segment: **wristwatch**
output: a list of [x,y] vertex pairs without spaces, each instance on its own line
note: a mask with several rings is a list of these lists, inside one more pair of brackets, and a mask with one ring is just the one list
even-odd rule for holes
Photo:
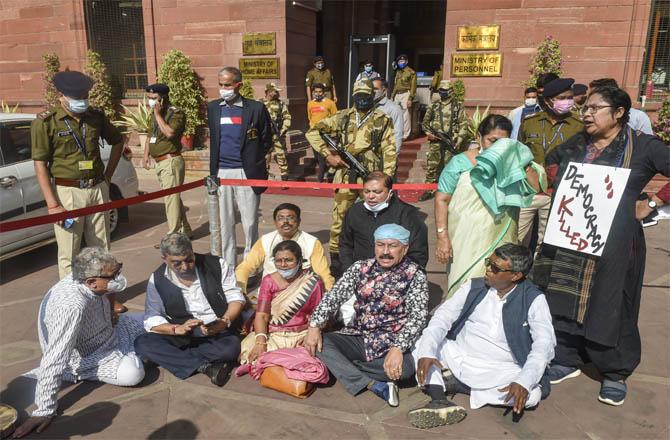
[[655,201],[650,198],[647,201],[648,206],[652,209],[656,209],[658,205],[657,204]]

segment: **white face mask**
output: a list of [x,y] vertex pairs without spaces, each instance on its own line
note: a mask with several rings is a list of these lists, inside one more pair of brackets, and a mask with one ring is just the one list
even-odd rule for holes
[[537,103],[537,99],[535,98],[526,98],[524,102],[526,107],[531,107],[536,105]]
[[285,270],[279,269],[277,269],[277,271],[283,278],[288,279],[289,279],[295,276],[300,269],[300,265],[296,265],[294,268]]
[[366,202],[364,202],[364,207],[371,212],[376,213],[377,213],[385,209],[389,206],[389,201],[392,194],[391,190],[386,200],[383,202],[373,206],[371,206]]
[[155,99],[148,99],[148,103],[149,107],[153,109],[156,105],[157,104],[157,100]]
[[236,91],[233,89],[221,89],[219,90],[220,94],[220,97],[226,101],[231,101],[236,95]]
[[380,100],[384,97],[386,96],[385,91],[381,90],[375,90],[375,97],[374,95],[375,100]]
[[69,99],[68,97],[67,101],[69,110],[75,114],[80,114],[85,112],[89,108],[89,103],[88,99]]
[[126,289],[127,285],[127,280],[123,274],[118,274],[115,278],[109,281],[107,285],[107,289],[108,293],[117,293],[122,291]]

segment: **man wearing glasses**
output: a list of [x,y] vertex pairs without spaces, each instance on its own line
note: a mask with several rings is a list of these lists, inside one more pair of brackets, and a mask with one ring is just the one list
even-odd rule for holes
[[38,325],[39,340],[43,354],[38,368],[26,375],[37,379],[35,394],[36,408],[31,415],[14,433],[14,438],[20,438],[35,430],[39,433],[46,429],[56,415],[58,394],[62,381],[77,382],[84,380],[98,381],[120,386],[135,386],[145,377],[142,363],[135,355],[133,345],[135,338],[144,332],[141,321],[125,314],[117,317],[112,312],[108,295],[120,292],[126,288],[127,280],[121,273],[121,264],[107,251],[99,247],[87,247],[72,259],[72,271],[51,288],[39,306]]
[[458,422],[465,417],[465,410],[447,399],[447,395],[459,393],[470,394],[470,408],[476,409],[488,404],[510,406],[517,415],[526,408],[535,406],[549,394],[549,381],[544,371],[554,356],[555,338],[552,320],[546,300],[541,291],[526,278],[532,264],[532,253],[521,245],[505,244],[494,251],[486,261],[486,273],[484,278],[476,278],[463,284],[454,295],[440,306],[417,342],[413,354],[417,364],[417,381],[432,399],[426,406],[409,411],[409,420],[413,425],[424,429]]
[[153,362],[163,367],[180,379],[185,379],[196,373],[206,374],[214,385],[222,386],[227,382],[240,352],[240,343],[236,329],[238,325],[237,320],[246,301],[237,285],[233,269],[222,258],[194,253],[190,239],[182,233],[172,233],[163,238],[160,245],[163,263],[149,278],[146,295],[144,321],[144,327],[147,332],[136,339],[135,350],[142,359]]

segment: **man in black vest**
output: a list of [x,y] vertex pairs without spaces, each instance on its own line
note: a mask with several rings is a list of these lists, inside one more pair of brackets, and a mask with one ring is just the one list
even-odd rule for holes
[[[484,278],[476,278],[463,284],[452,296],[439,307],[418,341],[413,355],[417,363],[417,380],[432,400],[426,406],[409,411],[410,424],[420,428],[429,428],[461,421],[465,416],[465,410],[448,400],[444,394],[466,393],[470,395],[470,405],[473,410],[488,404],[511,406],[517,415],[525,408],[534,406],[549,394],[549,383],[545,370],[554,356],[555,339],[551,316],[545,297],[537,287],[525,278],[532,265],[532,253],[522,245],[506,244],[496,249],[486,261],[486,273]],[[448,368],[448,374],[443,375],[442,368]]]
[[144,360],[151,361],[165,368],[180,379],[185,379],[197,372],[207,374],[215,385],[222,386],[227,382],[240,353],[240,342],[233,324],[239,316],[246,301],[237,285],[233,268],[220,258],[208,255],[194,254],[191,242],[183,233],[168,234],[161,242],[160,247],[164,263],[150,276],[147,288],[144,321],[144,326],[147,332],[135,340],[136,353]]

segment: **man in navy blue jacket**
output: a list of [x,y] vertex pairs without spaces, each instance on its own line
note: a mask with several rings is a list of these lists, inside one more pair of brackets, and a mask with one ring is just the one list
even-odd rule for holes
[[[264,105],[260,102],[241,97],[239,91],[242,85],[242,75],[239,69],[232,67],[224,67],[219,73],[220,99],[213,100],[208,105],[208,123],[210,134],[210,174],[223,179],[254,179],[267,180],[266,156],[271,146],[272,134],[269,115]],[[230,266],[236,267],[235,204],[238,208],[245,237],[244,257],[258,239],[258,211],[261,194],[266,187],[230,186],[221,186],[219,190],[221,226],[222,256]]]

